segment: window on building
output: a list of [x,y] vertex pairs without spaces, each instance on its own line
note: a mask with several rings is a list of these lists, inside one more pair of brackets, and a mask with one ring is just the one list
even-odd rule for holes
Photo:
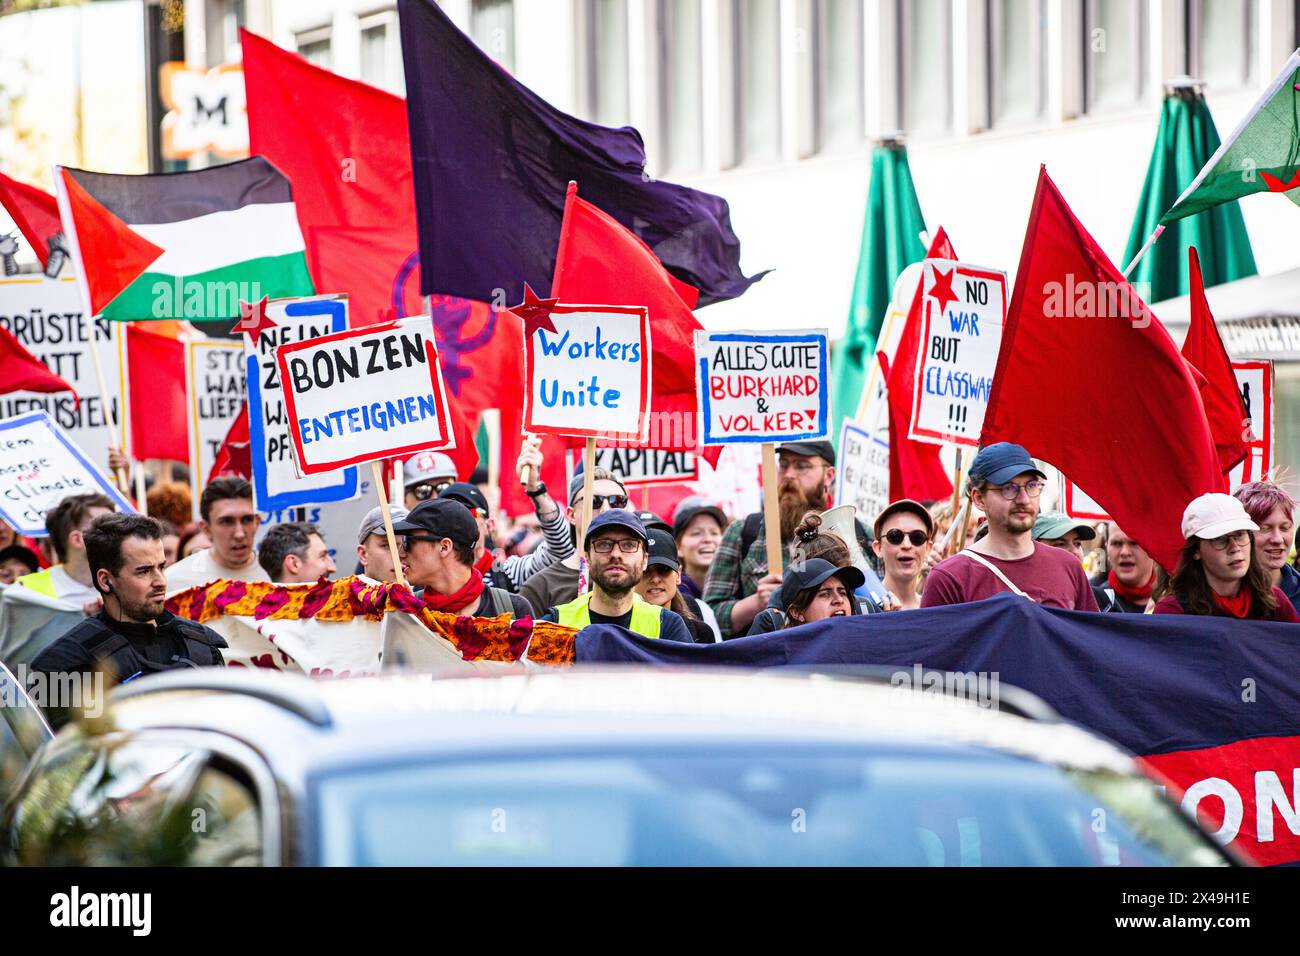
[[628,0],[587,0],[588,31],[588,99],[590,116],[594,121],[607,126],[621,126],[628,123],[630,114],[628,58]]
[[952,126],[952,29],[950,0],[897,0],[897,20],[900,30],[900,112],[904,129],[914,135],[941,135],[950,131]]
[[360,36],[360,60],[361,80],[399,95],[404,95],[405,91],[396,11],[388,10],[359,18]]
[[1255,75],[1254,41],[1257,27],[1254,0],[1188,0],[1187,7],[1189,47],[1188,52],[1189,74],[1204,81],[1211,90],[1236,88],[1249,84]]
[[703,80],[700,0],[661,0],[660,56],[663,112],[661,127],[665,138],[667,168],[673,170],[699,169],[703,162]]
[[483,51],[507,70],[513,72],[515,68],[515,37],[513,0],[473,0],[471,10],[471,36]]
[[330,28],[326,28],[299,33],[295,39],[296,51],[304,58],[315,65],[328,69],[332,69],[331,38]]
[[1085,86],[1086,110],[1092,112],[1132,106],[1145,98],[1146,84],[1145,58],[1147,35],[1147,5],[1129,0],[1085,0]]
[[736,88],[738,105],[737,158],[740,163],[756,163],[777,161],[781,154],[781,71],[780,0],[734,0]]
[[818,0],[815,10],[815,43],[817,70],[817,130],[818,148],[823,151],[836,151],[856,148],[865,137],[864,93],[863,0]]
[[991,125],[995,127],[1034,123],[1042,118],[1046,101],[1046,52],[1047,0],[990,0],[988,35],[990,39],[989,88]]

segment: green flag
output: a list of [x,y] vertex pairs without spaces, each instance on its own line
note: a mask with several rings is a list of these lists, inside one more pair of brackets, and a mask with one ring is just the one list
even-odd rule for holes
[[892,296],[894,284],[905,267],[924,258],[925,248],[920,235],[926,228],[912,179],[905,149],[899,140],[884,140],[873,150],[871,176],[862,240],[846,333],[835,349],[832,362],[833,409],[835,419],[832,437],[837,444],[842,420],[855,415],[861,399],[867,373],[884,316]]
[[1297,50],[1229,138],[1204,165],[1200,172],[1160,221],[1163,225],[1255,192],[1281,192],[1300,205],[1300,90],[1300,50]]
[[[1189,246],[1198,248],[1207,287],[1258,273],[1238,202],[1232,201],[1209,207],[1187,218],[1175,217],[1129,277],[1131,282],[1145,283],[1144,298],[1153,303],[1189,292],[1187,268]],[[1168,219],[1179,195],[1221,146],[1219,135],[1203,95],[1193,84],[1173,87],[1164,100],[1155,144],[1123,262],[1130,263],[1156,228]]]

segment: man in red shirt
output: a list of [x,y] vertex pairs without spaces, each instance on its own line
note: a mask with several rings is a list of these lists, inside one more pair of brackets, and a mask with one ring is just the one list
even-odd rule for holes
[[935,565],[925,581],[921,607],[928,607],[976,601],[1006,592],[1016,593],[1043,605],[1067,609],[1098,611],[1096,601],[1079,560],[1068,552],[1034,540],[1032,532],[1046,478],[1024,447],[1002,441],[980,449],[971,465],[966,488],[974,506],[986,514],[989,533],[963,551]]

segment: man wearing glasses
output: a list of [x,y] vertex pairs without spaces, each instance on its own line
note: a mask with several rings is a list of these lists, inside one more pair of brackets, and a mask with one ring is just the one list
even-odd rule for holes
[[648,564],[648,535],[643,524],[635,514],[621,510],[611,510],[600,514],[592,520],[584,541],[593,589],[574,600],[550,609],[544,619],[580,629],[591,624],[614,624],[645,637],[693,644],[693,639],[681,617],[671,610],[647,603],[635,590]]
[[201,525],[212,541],[210,548],[197,551],[166,569],[167,593],[171,594],[218,580],[254,581],[270,581],[270,577],[259,563],[254,544],[260,524],[260,516],[254,507],[252,485],[244,478],[229,476],[215,479],[204,489],[200,499]]
[[1006,592],[1019,594],[1043,605],[1067,609],[1097,611],[1097,603],[1079,560],[1068,552],[1034,540],[1032,534],[1046,477],[1022,446],[1001,442],[980,449],[971,465],[967,487],[973,505],[987,515],[988,534],[963,551],[939,563],[928,574],[920,606],[927,607],[976,601]]
[[404,490],[404,504],[409,511],[421,502],[435,497],[446,487],[457,480],[457,472],[455,463],[448,455],[438,452],[422,452],[405,462],[403,468]]

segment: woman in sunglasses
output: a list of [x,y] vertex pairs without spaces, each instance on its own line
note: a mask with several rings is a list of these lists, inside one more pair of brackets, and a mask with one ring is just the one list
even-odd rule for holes
[[1186,540],[1170,583],[1170,592],[1158,601],[1154,609],[1155,614],[1187,614],[1300,623],[1300,616],[1282,591],[1272,585],[1269,574],[1255,556],[1254,533],[1260,529],[1236,498],[1226,494],[1213,493],[1200,496],[1187,505],[1182,522],[1182,532]]
[[890,504],[875,518],[872,548],[884,567],[883,583],[899,610],[914,609],[920,607],[922,575],[932,546],[933,520],[927,509],[918,502],[910,499],[901,499]]

